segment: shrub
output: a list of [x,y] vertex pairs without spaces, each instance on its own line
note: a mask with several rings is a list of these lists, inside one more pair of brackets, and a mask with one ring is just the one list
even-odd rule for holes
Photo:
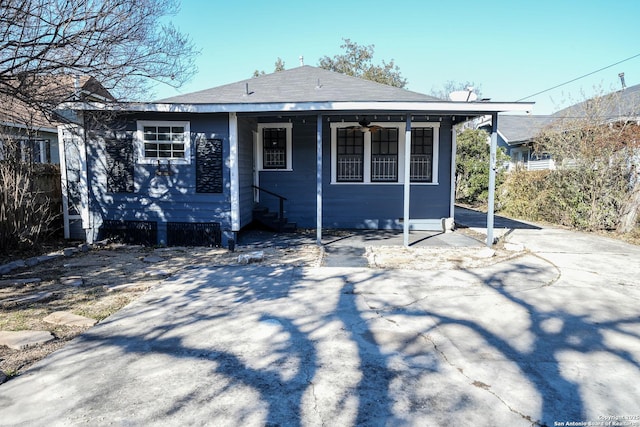
[[60,217],[59,167],[52,165],[45,165],[23,162],[20,157],[19,145],[14,141],[4,139],[2,143],[3,154],[0,161],[0,253],[7,253],[12,250],[36,245],[59,228],[56,219]]

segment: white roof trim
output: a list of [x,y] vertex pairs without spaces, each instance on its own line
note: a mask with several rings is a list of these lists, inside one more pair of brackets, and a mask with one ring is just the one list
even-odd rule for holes
[[332,102],[266,103],[200,104],[140,103],[117,103],[71,102],[62,104],[59,108],[77,110],[101,110],[114,111],[191,113],[268,112],[318,112],[371,110],[372,111],[407,111],[416,112],[420,111],[457,114],[461,113],[482,114],[509,111],[532,111],[534,102],[477,102],[473,103],[461,102],[388,102],[372,101],[363,102],[353,101],[351,102]]

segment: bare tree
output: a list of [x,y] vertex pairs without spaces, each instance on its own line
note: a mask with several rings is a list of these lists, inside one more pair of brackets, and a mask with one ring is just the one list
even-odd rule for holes
[[91,93],[94,98],[132,100],[148,95],[152,86],[163,83],[178,87],[195,73],[194,60],[197,53],[191,41],[172,26],[165,17],[177,12],[177,0],[0,0],[0,241],[0,253],[22,246],[33,246],[56,227],[51,225],[60,210],[53,207],[56,198],[47,190],[46,179],[57,166],[34,164],[30,149],[42,128],[55,128],[58,117],[51,113],[62,102],[80,97],[83,89]]
[[1,0],[0,12],[0,94],[15,98],[35,108],[45,111],[70,94],[70,84],[61,76],[82,75],[92,76],[121,100],[132,100],[148,93],[150,87],[159,82],[178,87],[195,74],[194,59],[197,53],[190,39],[163,19],[177,11],[176,0],[104,0],[82,1],[56,0]]

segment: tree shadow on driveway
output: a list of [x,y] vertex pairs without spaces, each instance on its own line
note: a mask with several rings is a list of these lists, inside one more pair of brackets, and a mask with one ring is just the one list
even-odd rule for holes
[[[432,327],[421,332],[415,339],[425,339],[435,344],[434,335],[445,341],[451,341],[457,350],[451,354],[439,350],[443,359],[468,379],[469,383],[486,390],[497,398],[498,403],[534,425],[558,425],[554,422],[585,421],[598,422],[608,415],[633,412],[635,404],[640,398],[640,393],[633,384],[640,380],[640,318],[633,300],[624,302],[625,310],[615,303],[605,304],[589,297],[605,296],[606,289],[584,289],[589,294],[572,301],[566,288],[556,290],[549,283],[536,290],[513,282],[509,277],[540,273],[524,265],[515,264],[497,274],[482,274],[480,270],[467,272],[481,287],[471,294],[461,295],[459,301],[441,301],[434,299],[429,303],[423,302],[407,307],[386,306],[383,313],[396,319],[408,316],[433,321]],[[504,360],[515,366],[524,383],[498,384],[495,379],[504,380],[495,369],[482,372],[482,364],[489,365],[497,360]],[[530,413],[518,409],[516,396],[524,384],[534,388],[536,398],[540,401],[538,414]],[[501,301],[500,306],[482,305],[483,301],[497,301]],[[477,303],[468,303],[470,299],[477,298]]]
[[529,425],[553,425],[553,420],[585,421],[596,415],[621,414],[640,398],[632,386],[640,380],[640,322],[636,305],[602,289],[582,288],[583,300],[571,300],[573,290],[552,284],[557,272],[533,256],[524,260],[471,271],[395,271],[360,269],[253,267],[192,268],[174,277],[16,379],[0,387],[1,424],[79,424],[88,420],[96,424],[180,425],[191,424],[292,426],[309,425],[434,425],[457,424],[496,425],[509,421]]

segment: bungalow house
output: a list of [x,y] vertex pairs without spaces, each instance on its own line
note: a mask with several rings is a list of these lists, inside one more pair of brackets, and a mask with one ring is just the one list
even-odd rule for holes
[[[556,112],[551,115],[509,115],[501,114],[499,120],[497,145],[504,149],[505,153],[511,157],[508,167],[510,171],[517,166],[529,170],[555,169],[555,162],[548,153],[539,153],[534,150],[533,142],[543,131],[555,129],[559,131],[578,126],[586,120],[591,122],[607,124],[624,122],[640,125],[640,84],[623,89],[577,103]],[[492,121],[490,116],[485,116],[475,121],[474,128],[490,131]]]
[[[503,150],[510,158],[507,168],[511,170],[517,167],[529,170],[555,169],[554,161],[547,155],[543,153],[536,153],[533,146],[534,141],[537,135],[544,129],[552,123],[553,117],[546,115],[509,115],[503,114],[499,116],[499,124],[497,132],[498,138],[497,146]],[[476,128],[483,129],[490,133],[491,127],[491,117],[488,116],[477,122]]]
[[29,108],[25,103],[13,98],[3,96],[0,100],[0,159],[7,155],[4,151],[13,145],[8,142],[13,141],[20,152],[21,160],[37,163],[59,163],[58,152],[58,138],[57,124],[53,123],[39,111]]
[[443,219],[453,217],[453,174],[455,170],[455,124],[488,114],[497,119],[497,112],[530,110],[533,103],[453,102],[309,66],[304,66],[151,103],[108,103],[82,102],[65,105],[77,113],[75,124],[60,128],[63,185],[66,190],[65,235],[90,241],[116,234],[134,241],[164,245],[232,245],[239,231],[256,219],[269,220],[279,230],[294,222],[299,227],[316,229],[319,242],[323,228],[404,230],[406,243],[410,230],[442,230]]

